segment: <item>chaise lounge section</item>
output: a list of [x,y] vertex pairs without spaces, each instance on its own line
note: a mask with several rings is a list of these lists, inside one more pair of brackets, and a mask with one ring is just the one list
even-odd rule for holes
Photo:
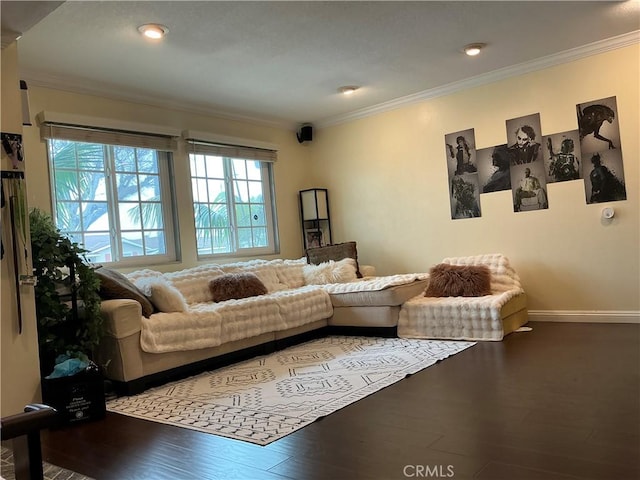
[[521,285],[520,279],[507,258],[502,253],[464,257],[446,258],[441,262],[443,266],[487,267],[489,294],[477,296],[430,296],[423,294],[413,297],[402,305],[398,322],[398,336],[408,338],[466,340],[481,340],[500,341],[506,335],[516,330],[528,322],[526,295]]

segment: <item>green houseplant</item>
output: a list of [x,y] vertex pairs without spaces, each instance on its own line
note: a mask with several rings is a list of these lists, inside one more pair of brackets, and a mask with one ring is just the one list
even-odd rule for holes
[[103,322],[100,312],[99,280],[93,268],[87,261],[85,256],[86,250],[73,242],[56,227],[50,215],[38,209],[33,209],[29,215],[33,268],[36,279],[35,291],[41,373],[43,377],[51,373],[55,364],[56,356],[63,355],[73,358],[89,358],[93,349],[98,343],[103,332]]

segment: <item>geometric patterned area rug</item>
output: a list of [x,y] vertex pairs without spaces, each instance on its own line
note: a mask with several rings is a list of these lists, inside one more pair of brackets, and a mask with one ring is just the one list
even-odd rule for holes
[[135,396],[117,398],[106,403],[108,411],[262,445],[266,445],[342,408],[465,349],[476,343],[470,342],[368,337],[330,336],[308,342],[148,390]]

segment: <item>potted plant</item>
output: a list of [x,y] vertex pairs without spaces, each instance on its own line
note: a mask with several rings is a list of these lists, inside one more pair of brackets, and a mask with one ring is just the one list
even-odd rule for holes
[[104,414],[104,398],[103,381],[97,367],[90,360],[93,349],[97,346],[103,333],[103,322],[100,312],[99,280],[85,256],[86,250],[59,231],[49,214],[34,208],[29,215],[33,270],[36,278],[35,295],[43,401],[65,411],[69,421],[98,417]]

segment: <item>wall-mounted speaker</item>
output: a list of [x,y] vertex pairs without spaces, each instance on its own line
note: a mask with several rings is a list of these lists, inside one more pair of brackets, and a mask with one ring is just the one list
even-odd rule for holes
[[299,143],[302,143],[306,141],[312,141],[313,139],[313,129],[312,125],[306,124],[305,124],[301,126],[296,135]]
[[30,109],[28,91],[27,83],[23,80],[20,80],[21,99],[22,109],[23,123],[21,123],[25,126],[30,126],[32,125],[30,117]]

